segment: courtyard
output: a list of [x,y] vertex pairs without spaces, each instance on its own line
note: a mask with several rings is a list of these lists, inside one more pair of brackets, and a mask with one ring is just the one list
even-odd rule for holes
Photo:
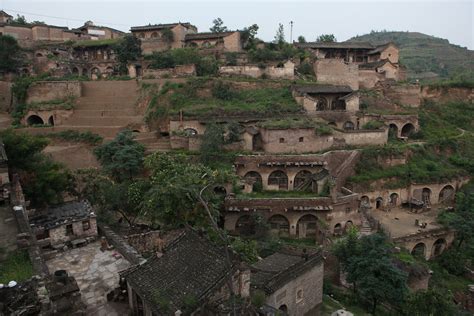
[[57,270],[66,270],[70,276],[74,276],[81,291],[83,301],[88,307],[88,315],[102,316],[103,315],[120,315],[127,314],[127,310],[126,304],[111,303],[107,302],[107,293],[108,293],[119,286],[119,277],[118,272],[130,267],[130,263],[114,250],[110,251],[100,251],[100,242],[96,241],[83,247],[72,249],[59,254],[54,258],[46,262],[51,273]]

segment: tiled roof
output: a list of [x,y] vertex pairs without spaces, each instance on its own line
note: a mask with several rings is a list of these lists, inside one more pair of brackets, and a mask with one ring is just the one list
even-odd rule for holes
[[367,42],[310,42],[306,43],[297,43],[293,44],[297,47],[304,48],[310,48],[319,49],[317,48],[326,49],[374,49],[373,45]]
[[349,86],[345,85],[295,85],[291,88],[300,93],[308,93],[312,94],[321,93],[350,93],[353,91]]
[[178,25],[182,25],[186,27],[191,27],[196,28],[196,27],[188,22],[183,23],[179,22],[177,23],[159,24],[151,25],[151,24],[143,26],[137,26],[131,27],[131,32],[135,31],[154,30],[159,30],[168,28],[172,28]]
[[185,41],[192,40],[210,39],[221,38],[228,36],[236,32],[232,31],[228,31],[230,32],[220,32],[216,33],[210,32],[197,33],[191,34],[186,34],[185,39]]
[[381,45],[378,46],[374,49],[368,52],[367,54],[370,54],[368,55],[379,53],[386,49],[388,46],[393,45],[395,46],[396,45],[392,42],[391,42]]
[[387,59],[383,59],[385,60],[380,60],[378,61],[361,64],[359,65],[359,69],[375,69],[384,65],[387,63],[393,64]]
[[8,17],[12,18],[14,16],[9,15],[9,14],[2,10],[0,10],[0,16]]
[[75,201],[69,202],[49,208],[41,213],[30,218],[30,226],[40,228],[48,229],[56,227],[67,223],[85,219],[95,215],[93,214],[93,210],[90,204],[86,199],[82,201]]
[[252,265],[251,282],[251,286],[255,288],[259,288],[263,290],[268,294],[274,293],[277,290],[292,280],[318,265],[322,263],[322,257],[320,252],[314,252],[311,254],[302,254],[277,252]]
[[182,308],[186,298],[192,298],[202,302],[225,284],[227,276],[234,271],[239,262],[233,257],[231,270],[227,269],[224,249],[215,245],[191,229],[187,229],[183,234],[166,247],[164,253],[161,257],[154,257],[143,264],[127,271],[122,274],[142,299],[146,300],[155,312],[159,310],[159,300],[167,300],[175,309]]

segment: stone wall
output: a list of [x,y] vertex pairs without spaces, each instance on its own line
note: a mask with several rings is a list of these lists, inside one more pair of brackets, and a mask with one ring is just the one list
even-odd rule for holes
[[388,129],[384,129],[380,130],[350,130],[342,132],[335,132],[335,137],[342,138],[345,140],[345,144],[350,146],[373,145],[382,145],[387,143],[388,137]]
[[[318,315],[318,307],[322,304],[324,267],[322,262],[302,274],[294,278],[283,286],[267,297],[266,303],[271,306],[277,309],[282,305],[287,305],[287,315],[291,316],[306,315]],[[297,299],[297,295],[298,291],[302,291],[303,296],[301,299]]]
[[81,82],[77,81],[43,81],[41,82],[37,82],[31,85],[28,90],[27,103],[38,102],[43,102],[66,99],[71,97],[76,98],[81,97],[82,93],[82,87]]
[[221,66],[219,69],[219,74],[223,76],[241,76],[255,78],[261,78],[263,75],[271,79],[294,79],[294,63],[288,60],[283,67],[269,66],[262,68],[256,65],[229,66]]
[[419,107],[421,103],[421,93],[420,86],[416,84],[405,84],[401,85],[390,85],[384,88],[384,96],[388,98],[393,102],[402,106]]
[[148,232],[139,234],[129,235],[125,237],[126,241],[141,254],[148,252],[154,252],[158,251],[162,252],[163,241],[160,237],[160,231],[150,231]]
[[196,68],[194,64],[190,64],[186,65],[179,65],[173,68],[159,69],[144,69],[143,74],[144,78],[145,77],[164,78],[169,77],[184,77],[195,76],[196,74]]
[[[97,224],[95,216],[88,218],[70,223],[69,222],[64,225],[58,226],[49,230],[49,239],[51,244],[56,244],[69,242],[77,239],[89,237],[94,237],[98,235]],[[73,233],[72,235],[66,235],[66,225],[72,225]],[[89,222],[89,229],[84,230],[83,226],[83,222]]]
[[321,83],[333,84],[338,85],[346,85],[350,86],[354,90],[359,90],[359,72],[358,65],[354,63],[345,63],[343,59],[320,59],[316,60],[313,66],[317,81]]
[[12,84],[9,82],[4,81],[0,81],[0,111],[7,111],[10,109],[11,105],[12,98],[11,89]]
[[361,89],[371,89],[375,87],[378,82],[384,80],[385,78],[386,77],[382,74],[376,72],[375,70],[371,69],[359,69],[358,74],[359,72],[359,85]]
[[313,128],[309,128],[305,129],[301,128],[302,129],[262,129],[261,132],[263,143],[263,148],[266,153],[299,153],[316,152],[330,148],[333,144],[333,135],[321,136],[316,135]]

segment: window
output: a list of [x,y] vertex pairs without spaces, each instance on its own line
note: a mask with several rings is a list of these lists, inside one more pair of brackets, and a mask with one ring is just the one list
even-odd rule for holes
[[90,222],[88,219],[87,221],[83,221],[82,224],[83,231],[86,231],[90,229]]
[[71,224],[67,225],[66,226],[66,236],[69,236],[74,235],[73,230],[73,225]]
[[346,213],[350,213],[351,212],[351,208],[349,207],[348,206],[345,210]]
[[300,137],[299,140],[299,142],[304,142],[304,137]]
[[284,143],[285,141],[285,139],[284,138],[280,138],[279,141],[279,143]]
[[302,301],[303,299],[303,290],[301,289],[300,288],[297,292],[296,297],[296,301],[297,303]]

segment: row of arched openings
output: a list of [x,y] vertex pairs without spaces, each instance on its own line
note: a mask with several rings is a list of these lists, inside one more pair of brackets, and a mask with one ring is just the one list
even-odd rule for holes
[[[307,170],[302,170],[295,175],[293,183],[294,185],[294,190],[305,191],[317,191],[317,185],[312,179],[313,174]],[[288,190],[288,186],[289,180],[287,175],[284,171],[280,170],[276,170],[271,173],[268,178],[267,184],[270,186],[278,186],[278,190]],[[262,177],[258,172],[254,171],[250,171],[245,174],[244,178],[246,182],[252,184],[253,188],[257,186],[261,188],[263,183]]]
[[[447,243],[445,239],[443,238],[438,238],[433,244],[431,251],[431,258],[437,257],[438,256],[444,252],[444,251],[447,247]],[[415,245],[410,253],[414,256],[422,258],[426,258],[426,254],[427,248],[426,244],[424,242],[420,242]]]

